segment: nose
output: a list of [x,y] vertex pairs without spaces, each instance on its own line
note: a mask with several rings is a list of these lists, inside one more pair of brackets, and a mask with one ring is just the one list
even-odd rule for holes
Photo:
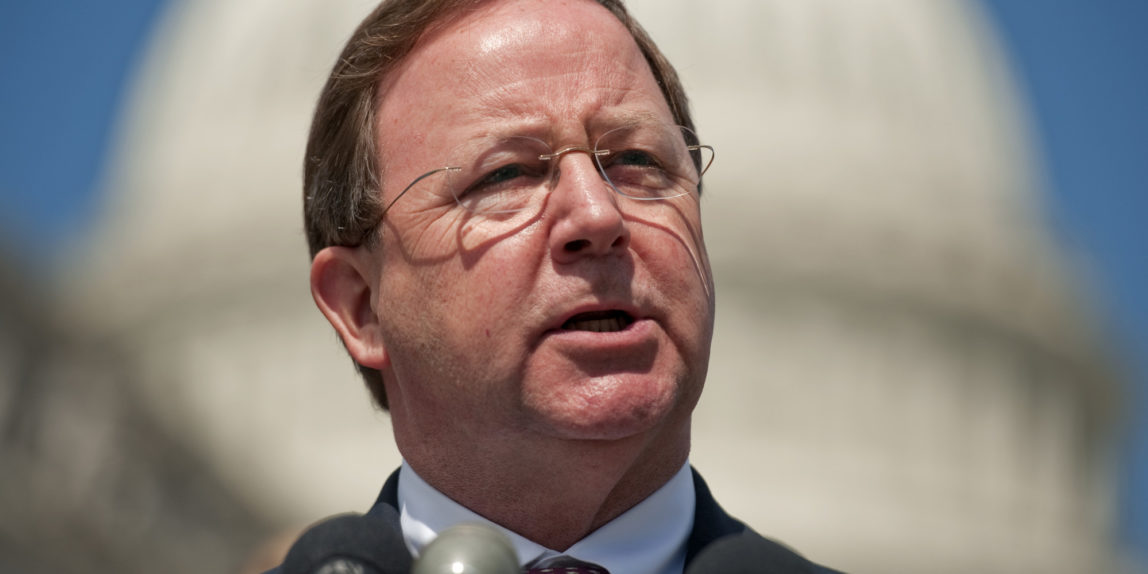
[[630,231],[619,207],[620,197],[602,177],[589,153],[566,153],[559,155],[557,161],[554,188],[549,195],[548,210],[552,219],[549,237],[551,256],[559,263],[573,262],[585,257],[592,257],[624,252],[629,245]]

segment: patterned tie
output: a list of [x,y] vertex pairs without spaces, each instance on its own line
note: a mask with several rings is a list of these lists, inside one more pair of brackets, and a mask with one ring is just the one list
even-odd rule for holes
[[594,564],[580,561],[567,556],[560,556],[555,558],[538,562],[527,566],[523,574],[610,574],[608,570],[601,566]]

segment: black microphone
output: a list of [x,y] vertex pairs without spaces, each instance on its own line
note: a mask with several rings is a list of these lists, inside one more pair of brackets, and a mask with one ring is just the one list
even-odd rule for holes
[[424,548],[415,564],[411,574],[520,574],[520,569],[516,553],[510,540],[501,532],[489,526],[480,524],[464,523],[446,529]]
[[724,537],[710,544],[695,557],[685,574],[813,574],[817,572],[812,563],[795,552],[752,531],[748,531]]
[[346,514],[333,517],[311,528],[298,539],[288,552],[282,566],[282,574],[409,574],[412,560],[403,538],[396,510],[384,506],[384,512],[368,515]]

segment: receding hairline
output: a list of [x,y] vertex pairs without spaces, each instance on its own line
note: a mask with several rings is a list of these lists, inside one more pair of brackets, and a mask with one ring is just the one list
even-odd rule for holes
[[[379,179],[377,193],[382,194],[384,174],[389,171],[385,157],[394,145],[383,147],[383,135],[388,128],[382,124],[386,120],[381,110],[395,88],[410,69],[428,49],[448,35],[458,33],[460,28],[480,26],[489,13],[497,9],[508,10],[508,5],[522,3],[528,0],[475,0],[470,4],[445,13],[431,23],[397,62],[375,81],[371,133],[374,143],[375,165]],[[616,14],[597,0],[563,0],[562,4],[579,4],[588,8],[599,18],[606,18],[608,28],[604,32],[624,39],[633,51],[634,62],[649,79],[657,100],[665,108],[661,109],[676,122],[677,115],[666,93],[666,89],[634,34]],[[630,109],[617,110],[606,107],[600,115],[590,119],[590,128],[607,128],[657,116],[659,113]],[[552,121],[541,115],[536,118],[523,118],[521,114],[508,112],[506,118],[508,122],[537,131]],[[521,135],[522,129],[507,127],[505,135]],[[549,21],[549,24],[564,24],[564,19]],[[479,32],[479,36],[491,33],[490,28]],[[528,42],[535,43],[538,39],[531,37]],[[547,11],[554,12],[556,8],[547,7]]]

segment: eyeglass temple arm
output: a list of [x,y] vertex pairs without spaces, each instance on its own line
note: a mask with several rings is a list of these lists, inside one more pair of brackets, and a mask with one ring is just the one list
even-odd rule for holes
[[687,148],[691,151],[697,151],[703,148],[709,150],[710,154],[709,159],[704,167],[702,167],[699,174],[699,178],[707,172],[715,159],[716,153],[713,147],[709,145],[700,144],[698,145],[688,145]]
[[431,176],[444,171],[460,171],[461,167],[453,167],[447,166],[445,167],[437,168],[421,175],[415,179],[389,202],[379,215],[380,222],[382,218],[397,201],[411,189],[424,179]]

